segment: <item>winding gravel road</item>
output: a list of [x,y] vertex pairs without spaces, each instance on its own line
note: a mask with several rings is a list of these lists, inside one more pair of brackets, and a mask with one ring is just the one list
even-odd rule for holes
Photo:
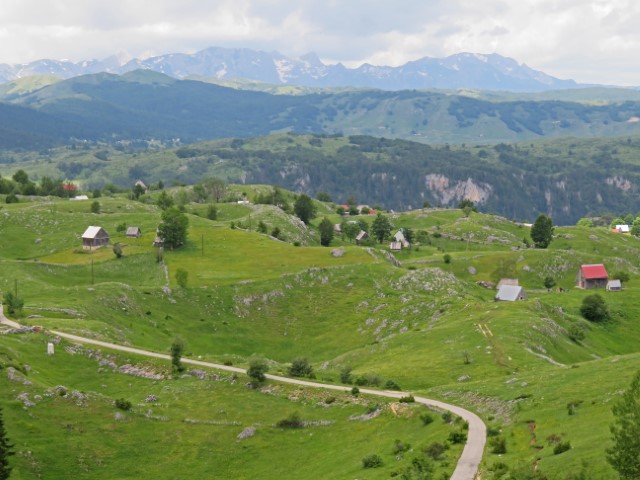
[[[475,414],[460,407],[435,400],[415,396],[415,402],[451,412],[467,421],[469,425],[467,442],[459,459],[451,480],[474,480],[483,455],[486,439],[486,427],[482,420]],[[48,332],[76,342],[95,345],[110,349],[166,360],[171,360],[170,355],[120,345],[96,340],[53,330]],[[319,383],[267,374],[266,377],[271,380],[280,382],[330,390],[351,391],[351,387]],[[184,358],[183,358],[182,363],[245,374],[245,369]],[[362,388],[360,392],[365,394],[393,398],[398,398],[409,395],[408,393],[393,391],[382,391]],[[0,304],[0,322],[15,328],[21,328],[20,324],[6,318],[3,314],[3,308]]]

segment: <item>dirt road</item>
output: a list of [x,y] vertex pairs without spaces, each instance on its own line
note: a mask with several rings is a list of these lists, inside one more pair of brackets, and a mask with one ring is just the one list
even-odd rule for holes
[[[415,397],[416,402],[442,410],[449,411],[467,421],[469,425],[467,442],[459,459],[451,480],[473,480],[475,476],[482,458],[486,440],[486,427],[482,420],[475,414],[460,407],[435,400],[419,397]],[[170,355],[139,349],[78,336],[50,329],[49,334],[57,335],[72,341],[99,346],[105,348],[166,360],[171,360]],[[316,388],[344,391],[351,391],[350,386],[326,384],[267,374],[267,378],[274,381]],[[187,364],[244,374],[246,369],[185,358],[181,361]],[[409,395],[405,392],[373,390],[362,388],[360,393],[391,398],[399,398]],[[0,323],[4,323],[18,329],[21,325],[5,318],[0,304]]]

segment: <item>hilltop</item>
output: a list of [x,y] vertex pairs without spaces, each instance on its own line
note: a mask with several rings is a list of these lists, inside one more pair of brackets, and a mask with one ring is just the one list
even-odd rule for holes
[[[388,243],[359,246],[337,236],[329,249],[319,246],[318,224],[325,215],[336,224],[335,205],[316,201],[319,216],[307,228],[274,205],[254,205],[255,198],[271,187],[244,185],[229,188],[253,202],[248,204],[219,203],[217,220],[206,219],[206,205],[186,202],[190,236],[185,247],[164,253],[164,262],[159,264],[152,242],[161,211],[153,204],[117,198],[99,198],[102,214],[90,213],[89,203],[52,200],[5,205],[0,209],[2,293],[17,287],[25,302],[23,323],[166,352],[175,337],[183,338],[188,357],[243,366],[256,354],[267,358],[272,372],[285,374],[295,358],[307,357],[318,380],[337,383],[345,379],[362,386],[396,385],[404,390],[463,405],[481,414],[494,437],[505,441],[507,454],[484,453],[483,478],[499,478],[500,469],[535,465],[550,478],[564,480],[568,471],[578,471],[587,459],[591,475],[604,479],[616,478],[604,459],[611,404],[640,366],[637,279],[640,269],[640,240],[631,236],[614,234],[602,227],[558,227],[548,250],[528,248],[529,228],[499,216],[452,209],[421,209],[399,214],[386,213],[395,228],[411,228],[417,237],[413,247],[393,254],[397,262],[389,262]],[[247,445],[257,467],[276,458],[291,466],[284,453],[292,441],[308,454],[322,447],[333,460],[305,460],[304,478],[322,478],[322,463],[331,469],[344,462],[345,474],[387,479],[394,467],[391,450],[395,435],[420,449],[432,441],[445,442],[451,427],[439,422],[429,439],[409,425],[400,434],[389,413],[389,436],[380,433],[368,449],[383,456],[389,467],[380,471],[359,469],[365,448],[346,453],[343,444],[368,435],[344,419],[359,408],[346,399],[336,399],[341,409],[315,410],[316,398],[304,407],[303,415],[314,420],[336,420],[336,425],[326,427],[330,440],[319,430],[286,434],[263,432],[237,446],[233,437],[251,423],[272,423],[290,409],[291,393],[272,399],[238,385],[200,383],[195,379],[131,380],[108,370],[96,376],[96,356],[59,347],[52,363],[44,357],[46,337],[33,333],[3,337],[5,365],[22,368],[33,389],[0,380],[13,388],[2,388],[9,431],[30,423],[29,415],[39,414],[38,431],[56,431],[55,415],[65,414],[67,435],[58,438],[60,464],[81,471],[84,478],[102,478],[103,464],[89,463],[89,452],[95,452],[107,468],[125,472],[126,464],[110,432],[127,428],[124,438],[147,439],[170,432],[184,418],[242,423],[224,431],[225,442],[205,440],[206,450],[182,433],[174,437],[179,455],[234,457],[235,449]],[[588,292],[574,288],[577,269],[582,263],[604,263],[609,273],[626,272],[630,277],[622,292],[603,293],[613,318],[601,325],[581,319],[579,305]],[[72,401],[43,396],[54,414],[38,405],[22,411],[17,390],[29,389],[30,397],[58,384],[89,394],[91,408],[81,410],[92,426],[81,431]],[[48,457],[45,436],[18,436],[23,453],[16,459],[23,478],[34,478]],[[103,226],[125,249],[120,260],[108,249],[83,254],[77,237],[89,224]],[[530,298],[519,302],[494,302],[495,290],[483,286],[503,275],[517,277]],[[135,414],[121,423],[111,422],[110,398],[131,397]],[[130,240],[116,229],[122,223],[140,225],[144,235]],[[281,241],[257,232],[259,222],[282,229]],[[197,399],[212,387],[218,394],[213,409]],[[144,398],[151,393],[161,399],[146,418]],[[571,443],[571,450],[555,456],[553,446],[557,438]],[[164,454],[154,441],[147,451],[150,465]],[[186,287],[179,287],[174,273],[181,268],[189,273]],[[564,291],[549,291],[542,285],[550,275]],[[108,435],[106,445],[100,448],[94,428]],[[226,474],[238,476],[238,465],[223,463]],[[116,365],[145,363],[136,358],[113,360]],[[437,468],[446,469],[456,456],[454,449]],[[271,400],[285,405],[267,418]],[[356,219],[370,224],[374,216],[359,215]],[[84,438],[82,452],[72,446]],[[296,196],[284,191],[287,204]],[[397,468],[411,460],[407,454]],[[577,328],[585,335],[574,337]]]

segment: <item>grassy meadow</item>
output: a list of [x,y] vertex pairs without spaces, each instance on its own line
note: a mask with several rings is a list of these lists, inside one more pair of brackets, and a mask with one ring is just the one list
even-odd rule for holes
[[[393,225],[423,232],[423,241],[394,255],[402,264],[398,267],[387,260],[388,243],[358,246],[338,236],[329,248],[319,246],[318,223],[326,214],[335,224],[341,220],[329,204],[318,203],[319,215],[308,229],[275,206],[219,204],[217,220],[207,220],[205,205],[186,204],[190,222],[188,242],[182,249],[166,250],[161,264],[152,243],[161,212],[155,205],[118,198],[100,198],[101,214],[89,214],[90,203],[54,200],[3,205],[0,211],[0,292],[17,290],[26,303],[20,322],[164,352],[177,337],[184,340],[188,357],[245,366],[254,354],[268,359],[270,372],[285,374],[293,359],[307,357],[319,381],[340,383],[341,373],[350,368],[353,383],[383,388],[390,380],[406,391],[464,406],[480,414],[492,431],[482,467],[483,479],[509,478],[500,472],[522,466],[544,472],[550,480],[564,480],[588,463],[589,478],[615,479],[605,459],[612,404],[640,366],[639,239],[600,228],[559,227],[548,250],[528,248],[529,228],[497,216],[442,209],[428,209],[389,215]],[[268,392],[246,389],[246,378],[201,381],[192,377],[151,381],[102,369],[85,351],[74,355],[60,346],[52,358],[44,356],[45,335],[0,335],[2,364],[31,365],[29,388],[2,377],[6,424],[21,454],[16,457],[16,478],[53,478],[72,469],[81,478],[135,478],[142,470],[160,478],[177,478],[174,464],[194,465],[194,478],[252,478],[268,464],[267,478],[339,478],[387,478],[405,468],[421,448],[435,441],[445,443],[452,428],[440,420],[424,428],[412,406],[397,417],[388,406],[371,422],[349,421],[349,416],[364,413],[373,400],[345,395],[328,406],[317,406],[328,393],[266,384]],[[621,270],[631,275],[622,292],[603,292],[612,318],[600,324],[587,322],[578,313],[583,298],[591,293],[574,288],[576,271],[581,263],[604,263],[610,274]],[[102,225],[125,250],[119,260],[108,247],[89,254],[82,251],[79,237],[88,225]],[[522,302],[494,302],[495,289],[485,287],[499,275],[517,277],[530,297]],[[327,420],[336,424],[285,432],[271,425],[295,411],[306,421]],[[90,395],[88,406],[79,408],[71,399],[41,393],[60,384]],[[460,449],[454,445],[437,465],[437,479],[451,471]],[[127,397],[135,406],[122,420],[114,420],[113,398]],[[363,470],[360,459],[372,452],[382,456],[384,467]],[[44,398],[25,411],[16,396],[27,390]],[[143,237],[130,240],[116,230],[122,224],[141,226]],[[283,232],[284,242],[255,231],[260,221]],[[396,439],[414,446],[396,461],[391,450]],[[179,267],[188,272],[187,288],[179,287],[174,276]],[[239,431],[258,424],[256,436],[238,442]],[[552,450],[557,441],[570,441],[571,449],[556,456]],[[505,440],[506,453],[492,454],[494,439]],[[50,442],[65,444],[66,454],[55,457]],[[250,198],[265,187],[239,186]],[[542,284],[548,275],[558,284],[549,291]],[[585,335],[580,341],[570,337],[577,325]],[[153,393],[160,405],[146,405],[145,398]],[[239,424],[187,423],[185,419]],[[138,447],[145,451],[144,460],[130,452]],[[149,368],[167,373],[169,366],[158,364]],[[149,361],[120,358],[117,364]]]

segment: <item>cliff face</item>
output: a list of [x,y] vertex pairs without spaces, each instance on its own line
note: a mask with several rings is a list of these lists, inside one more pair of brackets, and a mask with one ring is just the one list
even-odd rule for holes
[[429,174],[425,176],[425,187],[430,191],[432,195],[438,199],[441,204],[448,205],[459,201],[463,199],[468,199],[479,205],[485,204],[490,197],[493,190],[492,186],[484,183],[476,183],[471,177],[464,181],[452,181],[444,175],[438,174]]

